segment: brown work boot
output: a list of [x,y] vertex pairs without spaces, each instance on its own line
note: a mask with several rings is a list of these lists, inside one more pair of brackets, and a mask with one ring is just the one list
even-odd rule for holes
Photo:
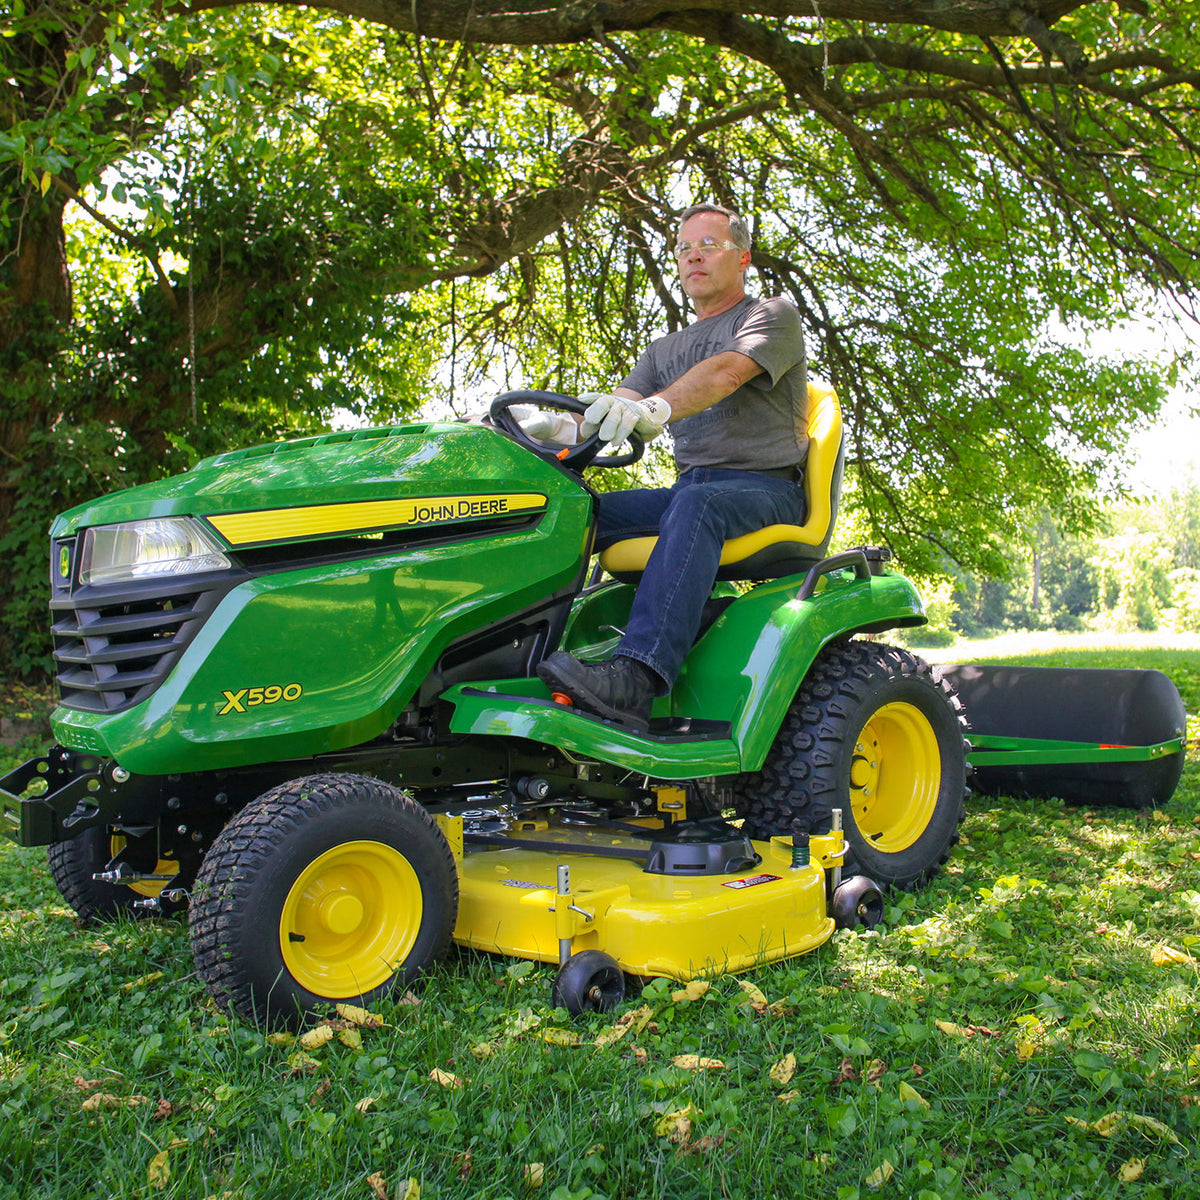
[[621,655],[596,663],[585,663],[564,651],[556,651],[537,667],[537,674],[552,690],[566,695],[581,709],[625,726],[637,732],[645,732],[648,727],[651,709],[656,690],[657,677],[651,669],[637,660]]

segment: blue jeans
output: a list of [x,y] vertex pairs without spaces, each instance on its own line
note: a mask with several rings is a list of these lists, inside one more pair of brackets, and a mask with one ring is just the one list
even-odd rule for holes
[[658,535],[658,540],[639,583],[625,634],[615,652],[647,664],[664,681],[660,695],[670,690],[699,631],[704,606],[715,581],[724,541],[775,524],[803,524],[806,506],[802,484],[770,474],[717,468],[692,468],[670,488],[633,490],[600,494],[597,548],[601,550],[625,538]]

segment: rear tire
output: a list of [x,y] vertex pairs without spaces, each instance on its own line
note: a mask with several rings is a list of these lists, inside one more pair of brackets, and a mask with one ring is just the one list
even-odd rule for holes
[[847,846],[846,875],[863,874],[882,884],[914,889],[931,880],[957,841],[965,788],[965,723],[951,687],[935,678],[928,664],[905,650],[881,643],[850,641],[827,646],[815,660],[786,717],[761,771],[740,775],[734,785],[734,803],[751,838],[789,834],[796,819],[807,821],[814,833],[828,831],[834,807],[842,810]]
[[191,943],[199,975],[222,1009],[268,1024],[298,1023],[307,1014],[345,1001],[365,1006],[408,984],[447,951],[456,918],[458,887],[455,863],[447,842],[428,813],[400,790],[372,778],[350,775],[318,775],[282,784],[254,800],[226,826],[204,860],[191,903]]

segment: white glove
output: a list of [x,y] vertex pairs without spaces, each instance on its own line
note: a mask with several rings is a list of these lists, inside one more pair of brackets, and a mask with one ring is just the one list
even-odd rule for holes
[[601,440],[611,444],[620,444],[633,431],[648,441],[658,436],[670,418],[671,410],[669,403],[657,396],[637,400],[606,393],[582,393],[578,399],[590,402],[584,416],[581,432],[586,438],[598,429]]
[[579,427],[576,421],[568,414],[535,408],[523,405],[512,405],[509,410],[525,433],[536,440],[553,442],[565,445],[573,445],[577,443],[579,434]]

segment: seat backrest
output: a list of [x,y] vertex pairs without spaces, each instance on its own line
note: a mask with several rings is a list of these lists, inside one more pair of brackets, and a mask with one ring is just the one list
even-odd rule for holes
[[802,528],[805,542],[818,547],[822,556],[828,545],[837,516],[844,465],[844,430],[840,402],[832,386],[810,382],[808,386],[809,407],[807,420],[809,444],[804,483],[807,505],[806,521]]

